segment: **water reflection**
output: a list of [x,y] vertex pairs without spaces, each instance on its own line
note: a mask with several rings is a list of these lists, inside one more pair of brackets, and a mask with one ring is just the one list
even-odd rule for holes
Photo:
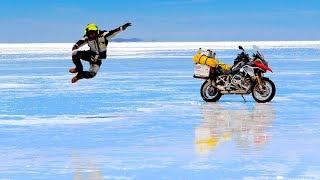
[[238,148],[246,150],[252,147],[256,148],[260,148],[270,140],[271,136],[266,129],[271,126],[272,122],[275,118],[276,114],[274,107],[270,104],[261,104],[257,103],[251,108],[245,104],[236,104],[224,106],[218,103],[207,103],[202,105],[203,120],[200,125],[195,128],[195,147],[198,154],[206,154],[214,150],[221,144],[228,141],[234,141],[237,145]]
[[76,153],[73,153],[72,158],[74,172],[73,175],[73,179],[76,180],[100,180],[104,179],[104,177],[100,169],[99,170],[93,161],[88,159],[82,158]]

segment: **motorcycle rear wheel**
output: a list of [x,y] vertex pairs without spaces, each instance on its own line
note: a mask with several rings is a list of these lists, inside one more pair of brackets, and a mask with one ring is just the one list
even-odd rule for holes
[[209,102],[214,102],[218,101],[221,97],[222,95],[219,90],[212,85],[210,81],[209,82],[208,80],[204,82],[201,87],[200,91],[201,97],[202,97],[204,101]]

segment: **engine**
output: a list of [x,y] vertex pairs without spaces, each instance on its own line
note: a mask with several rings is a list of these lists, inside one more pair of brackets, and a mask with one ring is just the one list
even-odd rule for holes
[[232,85],[233,85],[238,88],[241,88],[241,85],[244,79],[241,75],[237,74],[233,76],[231,80]]
[[246,78],[238,73],[239,74],[234,75],[231,80],[231,84],[237,89],[240,89],[248,91],[251,87],[251,85],[250,80]]

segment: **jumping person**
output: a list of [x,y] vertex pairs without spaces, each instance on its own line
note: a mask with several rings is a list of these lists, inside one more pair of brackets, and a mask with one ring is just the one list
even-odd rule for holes
[[[127,29],[127,27],[131,26],[131,23],[127,23],[113,30],[107,31],[103,30],[99,30],[98,26],[94,24],[88,24],[85,29],[83,39],[79,40],[72,48],[73,53],[72,54],[72,60],[76,67],[70,68],[69,71],[71,73],[77,73],[77,75],[72,78],[71,82],[76,83],[80,79],[84,79],[82,78],[89,79],[95,77],[95,76],[99,70],[102,63],[102,59],[106,59],[107,55],[107,47],[108,43],[114,36],[123,31]],[[80,60],[89,61],[90,65],[89,71],[83,71],[83,66]],[[76,50],[79,48],[87,43],[90,49],[86,51],[82,51]]]

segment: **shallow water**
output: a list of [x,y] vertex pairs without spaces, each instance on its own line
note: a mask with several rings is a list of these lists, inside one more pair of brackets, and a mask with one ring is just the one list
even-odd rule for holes
[[[269,178],[273,179],[308,178],[320,179],[319,155],[320,143],[319,102],[320,92],[320,43],[314,43],[310,46],[287,45],[283,47],[267,44],[263,52],[275,72],[267,75],[275,82],[277,88],[276,98],[269,104],[256,104],[250,96],[246,96],[246,104],[240,96],[223,96],[218,103],[206,103],[202,101],[199,91],[202,81],[192,78],[193,65],[190,57],[194,52],[187,48],[176,53],[162,48],[171,45],[154,46],[153,52],[160,48],[161,52],[155,54],[146,49],[144,53],[134,58],[131,54],[122,54],[122,58],[114,57],[111,50],[111,58],[105,61],[97,77],[91,80],[82,80],[76,85],[70,84],[71,74],[66,73],[71,64],[70,60],[65,59],[65,52],[61,51],[51,59],[48,52],[20,54],[10,55],[9,50],[0,52],[0,178],[19,179],[68,179],[72,178],[79,179],[152,179],[246,179]],[[218,56],[224,61],[230,63],[238,51],[227,45],[217,50]]]

